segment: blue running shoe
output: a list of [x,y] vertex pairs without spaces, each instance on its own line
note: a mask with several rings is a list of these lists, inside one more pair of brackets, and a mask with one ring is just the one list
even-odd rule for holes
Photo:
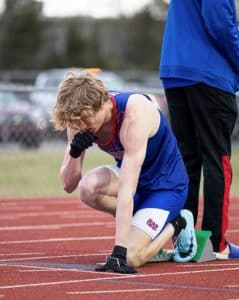
[[180,231],[180,233],[174,238],[174,242],[175,252],[173,256],[173,260],[176,262],[187,262],[191,261],[196,254],[197,250],[197,242],[194,227],[194,221],[192,213],[188,210],[184,209],[180,211],[180,215],[186,220],[186,227]]
[[235,259],[239,259],[239,246],[236,245],[232,243],[229,242],[227,243],[229,247],[229,252],[228,254],[224,254],[219,252],[214,252],[216,255],[216,259],[220,260]]

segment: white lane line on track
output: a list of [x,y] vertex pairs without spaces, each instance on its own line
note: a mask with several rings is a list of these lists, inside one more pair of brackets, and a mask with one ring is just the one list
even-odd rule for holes
[[[8,289],[25,288],[30,287],[45,286],[56,285],[67,284],[76,283],[89,282],[100,281],[105,280],[103,281],[111,280],[129,278],[138,278],[153,277],[170,276],[175,275],[175,276],[192,274],[205,273],[221,272],[230,271],[238,271],[239,269],[239,268],[225,268],[221,269],[199,270],[194,271],[182,272],[173,272],[163,273],[149,274],[123,275],[123,274],[119,276],[120,275],[112,276],[112,274],[113,273],[107,273],[111,276],[107,277],[95,278],[85,279],[73,280],[65,281],[51,282],[47,282],[28,284],[16,285],[0,286],[0,290]],[[99,274],[98,272],[90,271],[86,271],[78,270],[78,272],[84,272],[95,273]]]
[[20,203],[17,204],[16,202],[10,203],[12,202],[6,202],[4,203],[0,202],[0,207],[5,207],[10,206],[8,207],[18,206],[19,204]]
[[[66,268],[60,267],[62,268],[56,267],[36,266],[15,264],[10,264],[12,265],[7,264],[2,266],[23,268],[34,269],[37,271],[42,271],[42,272],[46,271],[50,271],[67,272],[72,272],[96,274],[99,275],[99,272],[97,272],[93,270],[87,270],[76,268]],[[18,272],[21,270],[16,270],[14,271]],[[107,277],[110,278],[112,277]],[[0,288],[1,290],[1,285]]]
[[46,214],[38,213],[40,214],[35,213],[31,214],[23,214],[20,216],[15,214],[13,215],[7,215],[1,216],[1,213],[0,216],[0,221],[7,220],[18,220],[34,217],[41,218],[46,216],[53,217],[55,216],[62,219],[79,219],[77,220],[84,219],[88,219],[92,220],[93,219],[98,219],[96,220],[102,219],[106,220],[106,216],[102,215],[97,215],[83,214],[85,215],[75,213],[74,215],[71,215],[67,213],[63,214],[55,214],[57,215],[51,214]]
[[96,236],[94,237],[80,237],[62,238],[51,238],[47,239],[31,240],[26,240],[8,241],[1,241],[0,243],[1,245],[10,244],[24,244],[39,243],[58,242],[75,241],[79,241],[98,240],[110,240],[114,239],[114,236]]
[[56,272],[60,270],[54,269],[46,269],[38,270],[34,269],[32,270],[20,270],[17,272],[24,273],[32,273],[35,272],[33,273],[40,272]]
[[9,218],[13,216],[20,217],[24,217],[49,216],[55,216],[57,215],[62,216],[69,215],[69,216],[73,215],[81,217],[85,217],[89,218],[92,217],[96,218],[101,217],[105,217],[105,214],[104,214],[100,212],[96,212],[92,213],[92,211],[87,212],[87,215],[85,211],[83,213],[80,209],[79,211],[74,210],[70,211],[65,210],[63,211],[59,211],[45,212],[47,211],[39,212],[15,212],[17,213],[12,212],[9,214],[3,213],[2,215],[0,212],[0,220]]
[[28,207],[30,203],[37,204],[45,205],[45,204],[49,205],[53,205],[61,203],[62,204],[66,204],[66,205],[74,203],[82,207],[84,207],[83,206],[79,200],[75,199],[72,200],[64,198],[65,199],[60,200],[59,198],[55,199],[45,199],[34,197],[34,199],[31,198],[27,199],[18,199],[17,201],[14,199],[7,199],[5,200],[1,199],[0,202],[0,206],[13,205],[17,205],[18,207],[20,202],[20,206],[24,206],[24,204]]
[[76,215],[63,215],[59,217],[62,219],[67,219],[65,220],[74,219],[91,219],[89,220],[95,219],[99,220],[100,219],[106,220],[105,216],[106,217],[107,216],[101,215],[93,215],[89,216],[88,214],[82,215],[78,215],[74,214]]
[[100,290],[90,291],[86,291],[66,292],[66,294],[72,295],[76,295],[93,294],[104,294],[115,293],[119,293],[140,292],[145,292],[160,291],[164,289],[159,288],[155,288],[153,289],[138,289],[118,290],[104,290],[98,291]]
[[[197,263],[185,265],[180,266],[183,268],[187,268],[194,267],[192,268],[198,267],[202,267],[200,268],[207,267],[215,267],[230,266],[239,266],[239,260],[238,262],[232,263],[213,263],[209,264],[203,263],[204,264]],[[218,262],[220,261],[218,260],[217,260]]]
[[0,227],[0,231],[9,231],[28,230],[39,230],[60,229],[72,227],[81,227],[100,226],[113,226],[114,224],[114,222],[83,222],[81,223],[69,223],[63,224],[65,223],[59,224],[50,224],[40,225],[14,226],[4,226]]
[[14,253],[8,254],[4,253],[0,253],[0,256],[19,256],[34,255],[45,255],[45,253],[41,252],[36,252],[32,253],[30,252],[28,253]]
[[[27,268],[35,269],[37,272],[38,270],[43,272],[46,271],[50,271],[67,272],[72,272],[89,273],[97,273],[97,274],[99,273],[91,270],[81,270],[78,268],[73,269],[65,268],[52,267],[40,266],[22,265],[18,264],[10,264],[12,265],[6,264],[7,265],[1,264],[0,267],[2,266],[7,267],[5,266],[10,267]],[[21,270],[15,270],[19,272]],[[0,288],[1,290],[1,286]]]
[[[12,262],[19,261],[23,261],[27,260],[27,261],[46,259],[64,258],[79,257],[97,256],[108,255],[111,253],[109,249],[107,252],[103,253],[104,252],[98,253],[83,254],[67,255],[63,255],[49,256],[31,257],[18,258],[4,259],[0,259],[0,262],[9,262],[14,261]],[[1,264],[0,267],[2,266]]]
[[[84,219],[88,219],[90,220],[95,219],[99,220],[101,219],[106,220],[105,216],[99,215],[95,215],[83,214],[85,215],[79,214],[70,215],[68,214],[61,214],[63,215],[58,214],[58,215],[55,216],[59,218],[62,219],[75,219],[79,220]],[[7,220],[7,221],[10,220],[18,220],[35,217],[39,218],[46,217],[43,215],[39,214],[35,214],[35,216],[30,215],[20,216],[11,215],[7,216],[8,215],[1,216],[0,214],[0,221]],[[53,218],[55,215],[53,215],[49,214],[48,216]]]
[[[80,256],[95,255],[100,255],[101,252],[102,256],[104,254],[110,254],[111,250],[109,249],[105,249],[107,250],[99,250],[99,252],[95,253],[87,254],[83,254],[77,253],[72,255],[68,255],[52,256],[37,257],[35,258],[30,257],[18,258],[14,258],[5,260],[0,260],[1,261],[7,261],[24,260],[33,259],[50,258],[68,257]],[[4,253],[0,253],[0,257],[3,256],[19,256],[36,255],[46,255],[45,253],[41,252],[28,252],[30,253],[25,252],[27,253],[14,253],[8,254]]]
[[10,218],[12,215],[16,217],[35,217],[49,216],[66,215],[79,214],[79,212],[77,212],[74,210],[69,210],[67,211],[61,211],[43,212],[21,212],[23,213],[17,212],[13,212],[10,214],[8,213],[0,214],[0,218],[1,220],[5,218]]
[[[37,205],[39,206],[34,206],[30,207],[32,206],[25,207],[25,208],[18,205],[19,206],[14,207],[14,211],[16,210],[17,211],[35,211],[39,210],[40,211],[44,211],[46,208],[43,206]],[[7,211],[11,212],[13,209],[12,207],[1,207],[1,211],[4,212],[2,211],[9,212]]]

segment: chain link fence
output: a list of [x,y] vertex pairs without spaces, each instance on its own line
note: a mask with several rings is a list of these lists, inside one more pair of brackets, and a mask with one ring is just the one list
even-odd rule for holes
[[[53,125],[50,121],[50,112],[56,100],[56,88],[36,88],[36,86],[7,84],[0,84],[0,147],[6,147],[10,145],[16,145],[22,149],[38,149],[44,144],[50,145],[48,144],[50,143],[54,145],[66,143],[66,132],[55,131]],[[233,133],[233,141],[238,143],[239,139],[239,118],[238,116]],[[161,94],[156,97],[162,97],[161,101],[164,113],[167,114],[167,106],[165,103],[165,95]],[[239,93],[237,96],[237,104],[239,108]]]
[[0,146],[17,145],[22,148],[28,149],[33,148],[37,149],[45,142],[66,141],[66,132],[55,131],[53,125],[50,121],[50,112],[56,100],[56,90],[52,89],[41,89],[31,86],[2,84],[0,87]]

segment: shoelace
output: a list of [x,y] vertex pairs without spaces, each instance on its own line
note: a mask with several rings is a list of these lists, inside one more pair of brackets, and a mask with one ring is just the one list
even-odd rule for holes
[[181,239],[179,238],[181,237],[177,237],[174,242],[174,247],[180,251],[178,252],[183,252],[187,251],[185,249],[186,247],[185,240]]

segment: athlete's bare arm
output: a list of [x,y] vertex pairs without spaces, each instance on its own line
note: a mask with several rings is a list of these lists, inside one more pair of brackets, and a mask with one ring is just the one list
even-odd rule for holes
[[77,158],[72,158],[69,153],[70,149],[70,144],[74,136],[77,132],[77,131],[73,129],[67,128],[67,135],[68,143],[66,148],[65,153],[64,159],[60,170],[60,175],[64,190],[69,193],[73,192],[76,188],[81,178],[82,174],[81,175],[83,161],[85,152],[84,150],[81,155]]
[[116,229],[115,244],[127,247],[128,237],[132,217],[133,207],[133,197],[135,193],[137,185],[142,164],[145,158],[148,139],[156,132],[159,126],[160,122],[159,114],[155,106],[142,95],[136,94],[129,97],[125,115],[120,132],[120,136],[121,142],[124,147],[124,156],[120,170],[118,195],[116,215]]

